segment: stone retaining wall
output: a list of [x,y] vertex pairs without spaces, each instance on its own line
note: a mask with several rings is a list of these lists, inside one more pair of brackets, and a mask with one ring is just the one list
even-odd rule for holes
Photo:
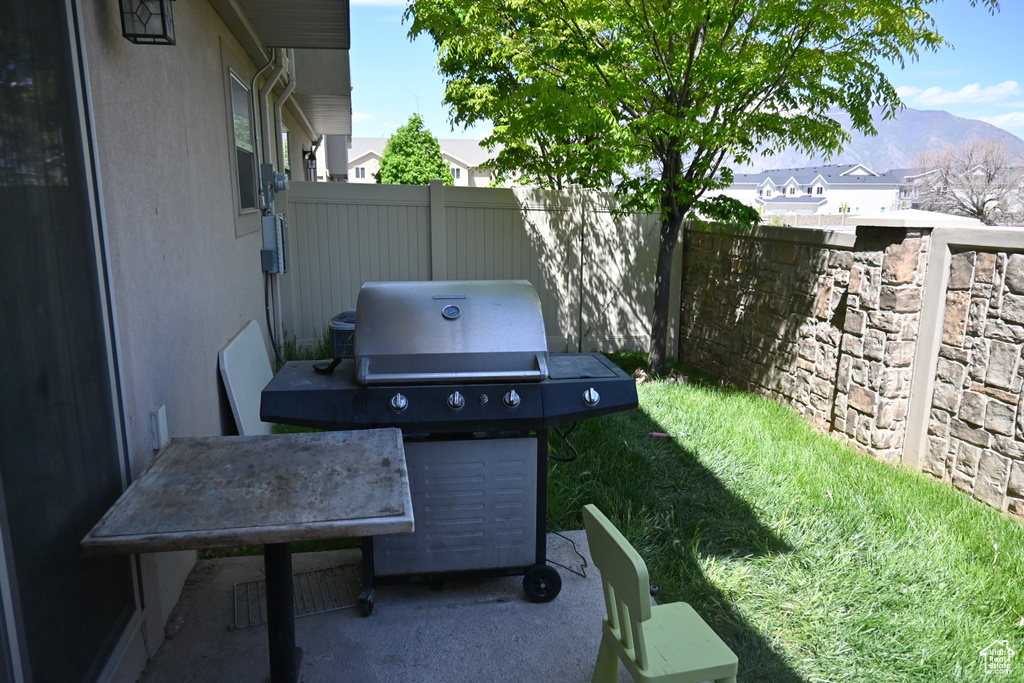
[[[942,259],[931,259],[932,228],[859,226],[855,232],[763,227],[753,233],[690,231],[687,235],[682,303],[680,360],[718,378],[793,406],[818,428],[836,433],[862,450],[888,463],[910,463],[995,507],[1024,519],[1024,402],[1020,401],[1024,372],[1024,254],[980,249],[958,251]],[[921,453],[908,455],[908,430],[916,429],[910,401],[923,402],[919,431],[928,435]],[[920,350],[932,327],[942,327],[937,360]],[[929,263],[949,263],[947,287],[926,287],[929,277],[945,277],[942,272],[928,274]],[[940,312],[927,320],[925,295],[930,290],[946,300],[928,309]]]
[[1024,373],[1024,255],[971,250],[951,255],[940,350],[935,373],[936,381],[932,397],[928,452],[922,462],[923,469],[988,503],[1024,519],[1024,406],[1020,399]]

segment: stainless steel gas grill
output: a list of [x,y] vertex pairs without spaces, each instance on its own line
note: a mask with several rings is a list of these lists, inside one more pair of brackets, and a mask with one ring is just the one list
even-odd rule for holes
[[560,592],[561,578],[546,562],[547,429],[589,417],[630,409],[638,405],[634,380],[600,354],[549,354],[539,297],[529,281],[452,281],[365,283],[356,305],[355,357],[330,363],[292,362],[285,365],[262,392],[262,420],[334,430],[392,427],[402,428],[417,530],[412,534],[376,538],[364,544],[364,610],[371,611],[374,582],[439,579],[457,576],[524,575],[523,589],[532,601],[551,601]]

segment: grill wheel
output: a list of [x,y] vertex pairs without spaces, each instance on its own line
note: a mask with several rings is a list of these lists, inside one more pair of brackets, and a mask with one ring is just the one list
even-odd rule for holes
[[523,580],[523,589],[528,599],[533,602],[541,603],[553,600],[560,592],[562,583],[560,575],[553,567],[545,564],[539,564],[530,568],[526,573]]

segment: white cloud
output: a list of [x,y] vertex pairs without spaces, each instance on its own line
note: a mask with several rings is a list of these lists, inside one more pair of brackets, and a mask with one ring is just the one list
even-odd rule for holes
[[352,114],[352,122],[362,122],[370,120],[374,118],[372,114],[361,112],[355,112],[355,110]]
[[897,93],[901,99],[909,99],[913,97],[922,92],[922,89],[920,88],[909,86],[901,86],[896,88]]
[[942,106],[954,104],[977,103],[994,103],[1019,95],[1022,91],[1016,81],[1006,81],[994,86],[983,87],[978,83],[970,84],[956,91],[952,91],[939,87],[932,87],[922,90],[918,88],[906,87],[898,89],[902,97],[911,97],[914,104],[924,106]]
[[1004,129],[1019,136],[1024,136],[1024,111],[1017,111],[995,116],[981,117],[981,120]]

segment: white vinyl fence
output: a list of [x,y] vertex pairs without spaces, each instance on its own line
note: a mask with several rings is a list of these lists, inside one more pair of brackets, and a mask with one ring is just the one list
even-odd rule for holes
[[[355,307],[360,286],[367,281],[525,279],[538,288],[551,352],[648,349],[659,222],[650,216],[614,216],[612,197],[584,191],[561,192],[530,189],[447,187],[434,180],[430,187],[333,183],[294,183],[282,198],[287,204],[289,272],[280,278],[281,326],[287,336],[303,344],[322,337],[332,316]],[[678,323],[677,312],[670,321],[670,349],[674,350]],[[679,311],[678,300],[673,301],[672,312]]]

